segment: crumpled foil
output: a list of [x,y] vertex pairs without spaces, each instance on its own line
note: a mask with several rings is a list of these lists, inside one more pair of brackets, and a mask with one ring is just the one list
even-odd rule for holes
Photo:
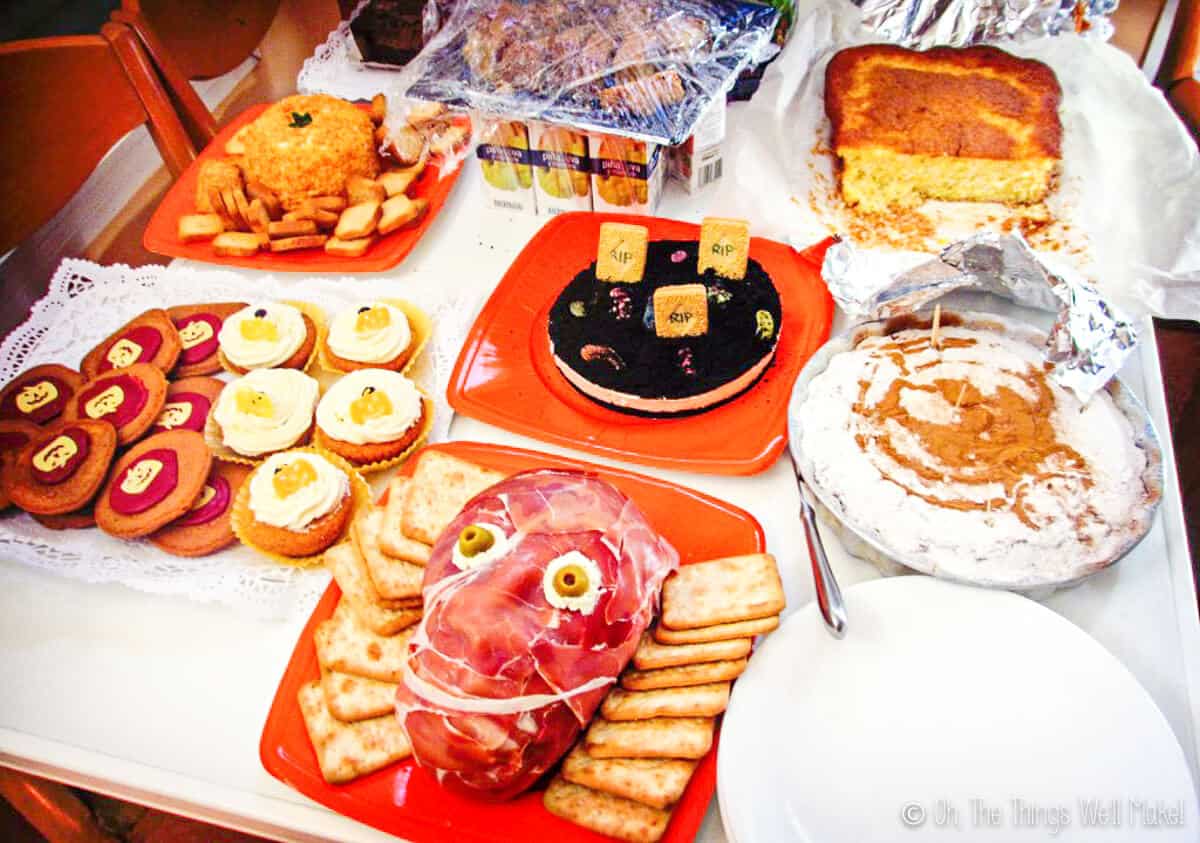
[[1107,41],[1114,30],[1108,16],[1116,9],[1118,0],[851,0],[861,9],[863,23],[887,41],[923,50],[938,45],[960,47],[1015,38],[1029,38],[1073,32]]
[[1051,377],[1085,401],[1109,382],[1136,347],[1138,337],[1131,320],[1083,278],[1055,275],[1041,263],[1020,234],[1005,235],[985,231],[944,248],[939,257],[893,277],[882,287],[864,288],[864,280],[873,276],[863,271],[864,251],[843,240],[829,246],[821,273],[832,295],[843,309],[853,315],[880,319],[918,310],[954,290],[967,290],[991,293],[1029,307],[1058,314],[1046,340],[1045,357],[1052,366]]

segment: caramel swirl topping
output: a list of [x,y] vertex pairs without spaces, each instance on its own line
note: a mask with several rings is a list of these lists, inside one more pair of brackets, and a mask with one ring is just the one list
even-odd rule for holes
[[[883,342],[869,350],[873,358],[890,361],[900,373],[881,396],[868,401],[873,382],[860,379],[858,397],[852,408],[857,444],[868,454],[884,478],[931,505],[962,511],[1012,511],[1028,528],[1040,529],[1026,498],[1032,492],[1062,482],[1091,487],[1088,463],[1076,450],[1059,440],[1052,418],[1057,405],[1044,368],[1027,364],[1022,371],[1007,370],[991,390],[983,389],[968,376],[979,365],[962,357],[915,361],[912,356],[931,350],[944,356],[948,350],[975,347],[975,339],[942,337],[939,349],[932,349],[927,335]],[[906,472],[945,489],[946,495],[935,495],[912,487]],[[965,496],[963,486],[981,489],[996,484],[1003,488],[1003,495]],[[946,373],[921,382],[913,375],[939,365]]]

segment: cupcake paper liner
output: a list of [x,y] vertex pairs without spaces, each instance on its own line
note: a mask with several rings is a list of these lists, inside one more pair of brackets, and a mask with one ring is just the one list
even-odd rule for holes
[[[402,311],[408,319],[412,334],[411,347],[412,351],[407,360],[399,370],[402,374],[406,374],[417,360],[430,339],[433,331],[433,322],[423,310],[405,300],[384,298],[377,301],[391,305]],[[340,368],[330,360],[327,347],[327,328],[317,345],[319,365],[324,371],[335,374],[345,374],[354,370]],[[388,368],[382,365],[371,364],[371,368]]]
[[[284,565],[306,567],[320,564],[323,558],[324,550],[314,556],[292,557],[270,551],[256,545],[247,539],[247,526],[254,517],[249,508],[249,492],[251,476],[246,478],[235,499],[231,516],[231,527],[240,542],[260,554]],[[288,448],[288,452],[304,452],[316,454],[326,459],[346,473],[350,481],[350,511],[347,515],[344,528],[328,547],[334,546],[346,538],[355,517],[371,505],[371,493],[368,484],[350,463],[337,455],[316,447]]]
[[[203,433],[205,443],[214,458],[220,461],[255,466],[278,451],[273,451],[257,456],[247,456],[239,453],[224,444],[220,429],[210,410]],[[286,447],[278,450],[283,451],[309,445],[312,439],[315,423],[310,423],[308,430],[297,441]]]

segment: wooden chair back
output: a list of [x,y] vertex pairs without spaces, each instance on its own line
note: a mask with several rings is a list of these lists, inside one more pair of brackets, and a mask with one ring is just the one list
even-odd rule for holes
[[136,38],[128,28],[107,22],[100,34],[36,39],[0,44],[0,99],[5,109],[0,129],[0,197],[0,254],[4,254],[52,218],[75,193],[114,144],[135,127],[146,123],[165,163],[174,175],[179,175],[195,157],[195,151]]
[[278,12],[281,0],[122,0],[121,8],[113,12],[112,20],[129,26],[137,35],[152,60],[193,141],[202,149],[215,137],[217,125],[211,113],[192,87],[189,80],[211,78],[225,74],[241,64],[259,45]]
[[1200,66],[1200,0],[1180,0],[1171,29],[1170,34],[1156,79],[1156,84],[1161,88],[1195,140],[1200,144],[1200,82],[1195,78]]

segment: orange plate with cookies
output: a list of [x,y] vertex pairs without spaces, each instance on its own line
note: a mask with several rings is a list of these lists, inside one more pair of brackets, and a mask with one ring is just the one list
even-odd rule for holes
[[[441,177],[442,160],[437,156],[432,157],[407,194],[413,198],[424,198],[429,204],[418,224],[376,238],[361,256],[347,257],[328,254],[320,247],[277,252],[263,250],[249,256],[217,255],[211,240],[187,243],[179,241],[178,226],[181,217],[196,213],[195,197],[200,168],[204,162],[228,157],[225,147],[235,134],[268,108],[269,103],[248,107],[222,129],[170,188],[151,218],[144,233],[143,244],[150,251],[169,257],[184,258],[218,264],[276,271],[314,272],[376,272],[394,267],[411,252],[440,211],[460,175],[461,166]],[[370,107],[366,104],[359,104],[364,110]]]
[[530,437],[615,458],[664,468],[728,475],[750,475],[766,470],[780,456],[786,443],[786,411],[791,388],[803,364],[829,338],[834,305],[819,272],[827,242],[799,252],[787,245],[757,237],[750,238],[749,257],[768,273],[782,303],[783,316],[774,362],[751,388],[731,401],[698,414],[680,417],[641,417],[622,413],[593,402],[575,390],[557,369],[546,334],[550,308],[574,276],[596,260],[600,225],[611,221],[647,227],[650,242],[671,240],[698,241],[700,225],[658,218],[592,213],[566,213],[549,221],[520,253],[483,308],[467,338],[452,375],[447,395],[449,403],[458,412]]
[[[343,785],[330,785],[322,775],[296,699],[302,685],[321,676],[312,636],[317,626],[332,615],[341,595],[336,583],[330,585],[305,626],[276,694],[261,737],[260,757],[267,772],[334,811],[415,843],[451,839],[472,843],[505,839],[574,841],[604,841],[610,839],[552,815],[544,806],[542,785],[509,802],[493,803],[472,800],[445,789],[409,758]],[[617,468],[609,468],[536,452],[472,442],[451,442],[430,447],[486,467],[511,472],[544,467],[586,469],[613,483],[637,503],[648,519],[679,552],[683,565],[717,557],[765,551],[763,528],[748,512],[684,487]],[[663,840],[679,843],[695,838],[715,789],[718,730],[711,752],[701,761],[674,810]],[[417,462],[411,459],[401,469],[401,474],[410,474]]]

